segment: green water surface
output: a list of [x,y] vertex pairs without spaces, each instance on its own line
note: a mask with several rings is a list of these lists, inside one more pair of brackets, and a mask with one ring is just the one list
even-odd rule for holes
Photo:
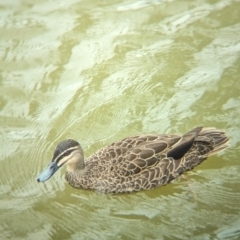
[[[0,2],[0,239],[85,239],[240,239],[240,76],[240,0],[149,0],[117,0],[111,1],[75,0],[63,1],[45,0],[39,1],[16,0]],[[196,126],[212,126],[226,130],[227,135],[231,138],[230,147],[221,154],[213,156],[183,177],[166,186],[152,190],[122,195],[106,195],[90,191],[75,189],[68,185],[64,178],[65,168],[61,169],[46,183],[38,183],[35,178],[48,164],[57,143],[66,138],[72,138],[80,141],[87,157],[101,147],[131,135],[150,133],[185,133]]]

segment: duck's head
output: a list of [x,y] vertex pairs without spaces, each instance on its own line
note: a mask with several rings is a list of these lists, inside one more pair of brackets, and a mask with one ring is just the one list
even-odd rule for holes
[[65,164],[69,165],[68,166],[69,171],[73,170],[77,168],[84,168],[84,164],[83,151],[80,145],[77,141],[69,139],[68,139],[59,143],[56,148],[54,152],[53,157],[50,163],[44,171],[38,176],[37,180],[38,182],[42,182],[48,180],[59,168]]

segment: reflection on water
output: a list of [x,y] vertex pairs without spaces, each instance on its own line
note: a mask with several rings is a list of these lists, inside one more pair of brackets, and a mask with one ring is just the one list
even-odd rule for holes
[[[26,1],[9,1],[1,3],[0,32],[0,142],[0,239],[192,239],[240,239],[239,221],[240,217],[239,205],[240,193],[238,174],[240,169],[238,156],[240,152],[239,138],[240,64],[239,58],[240,46],[239,42],[240,22],[239,1],[142,1],[117,1],[109,3],[100,1],[82,1],[72,0],[67,2],[37,1],[33,4]],[[152,132],[183,133],[197,125],[212,126],[225,129],[231,138],[231,147],[221,154],[210,158],[188,175],[188,179],[182,178],[162,188],[126,195],[105,195],[94,192],[74,189],[67,185],[63,176],[63,171],[55,174],[54,178],[43,184],[36,183],[36,176],[49,161],[56,144],[62,139],[71,137],[81,142],[87,155],[111,142],[130,135]]]

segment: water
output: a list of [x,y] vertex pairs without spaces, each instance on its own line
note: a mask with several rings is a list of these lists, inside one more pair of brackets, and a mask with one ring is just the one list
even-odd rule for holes
[[[2,1],[0,11],[0,148],[0,239],[240,239],[240,212],[239,208],[240,192],[239,182],[240,126],[240,57],[240,14],[239,1],[224,0],[192,1],[159,1],[84,1],[71,0],[66,2],[56,1]],[[231,146],[221,154],[213,156],[190,173],[168,185],[154,190],[125,195],[106,195],[84,190],[73,189],[64,180],[64,169],[55,174],[50,180],[42,184],[37,183],[36,178],[51,159],[52,153],[57,143],[66,138],[72,138],[80,141],[87,156],[103,146],[127,136],[152,132],[183,133],[198,125],[224,128],[231,139]]]

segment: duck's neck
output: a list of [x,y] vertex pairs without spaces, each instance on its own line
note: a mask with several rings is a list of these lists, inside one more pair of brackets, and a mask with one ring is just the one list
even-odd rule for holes
[[79,162],[81,161],[75,163],[69,164],[68,163],[67,170],[69,172],[83,171],[85,167],[85,164],[84,159],[83,161]]
[[85,163],[83,158],[82,157],[81,161],[78,161],[75,163],[68,164],[67,170],[65,176],[65,178],[71,186],[78,188],[86,188],[84,184],[86,184],[85,174],[86,172]]
[[67,170],[68,172],[72,172],[83,171],[85,167],[84,155],[83,152],[82,148],[79,148],[77,152],[75,152],[74,159],[70,162],[69,162],[67,166]]

